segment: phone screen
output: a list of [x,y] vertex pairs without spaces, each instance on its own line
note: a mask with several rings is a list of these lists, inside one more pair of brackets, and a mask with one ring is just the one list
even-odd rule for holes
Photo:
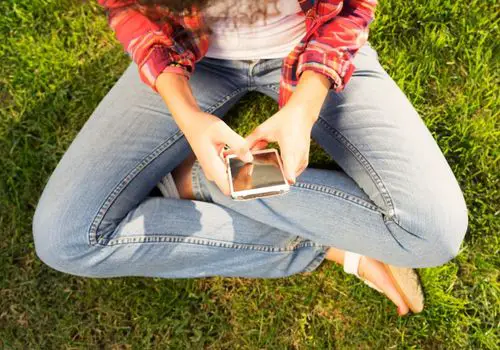
[[271,186],[282,185],[287,184],[287,183],[281,171],[277,152],[272,152],[253,154],[254,159],[252,163],[245,163],[237,158],[230,158],[229,163],[231,170],[231,174],[233,185],[233,189],[237,192],[247,190],[263,188]]

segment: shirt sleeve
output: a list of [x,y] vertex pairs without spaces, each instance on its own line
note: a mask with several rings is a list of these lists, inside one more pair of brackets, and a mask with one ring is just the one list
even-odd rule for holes
[[312,26],[317,25],[317,29],[312,31],[312,35],[307,42],[307,46],[300,56],[297,68],[297,76],[307,70],[318,72],[328,77],[332,83],[332,88],[337,91],[341,91],[350,78],[355,68],[352,62],[355,53],[367,42],[369,24],[373,21],[377,0],[347,0],[343,1],[333,0],[319,1],[312,11],[316,11]]
[[[115,33],[116,37],[133,60],[138,66],[141,79],[156,91],[156,79],[163,72],[171,72],[189,77],[194,70],[194,65],[205,53],[208,48],[208,38],[194,32],[182,25],[175,19],[161,25],[151,20],[134,6],[137,1],[98,0],[99,4],[107,10],[109,24]],[[201,17],[187,18],[187,22],[195,26],[199,24]],[[182,38],[176,41],[174,37]],[[175,35],[181,33],[183,35]]]

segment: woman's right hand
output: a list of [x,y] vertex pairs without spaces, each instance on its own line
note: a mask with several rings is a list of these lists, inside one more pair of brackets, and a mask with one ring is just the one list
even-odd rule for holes
[[200,164],[208,180],[214,181],[224,194],[230,195],[229,182],[224,161],[220,155],[225,145],[229,146],[232,152],[245,162],[251,162],[253,158],[245,139],[236,133],[218,117],[201,111],[191,90],[186,76],[166,72],[159,75],[155,84],[156,88],[166,103],[175,121],[186,137]]
[[226,169],[226,165],[221,155],[225,145],[229,146],[232,153],[236,154],[243,162],[251,162],[253,158],[248,146],[246,140],[230,128],[224,121],[213,115],[199,111],[190,116],[190,123],[184,125],[183,131],[205,174],[208,180],[215,182],[221,191],[226,195],[230,194],[229,182]]

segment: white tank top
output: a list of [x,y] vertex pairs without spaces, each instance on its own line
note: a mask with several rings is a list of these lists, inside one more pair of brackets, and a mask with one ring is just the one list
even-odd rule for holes
[[[256,12],[251,3],[255,4],[256,0],[222,0],[207,8],[204,12],[212,30],[210,46],[206,56],[211,58],[243,60],[266,58],[285,58],[306,33],[305,19],[297,0],[278,0],[274,3],[267,5],[267,17],[260,16],[255,20],[249,20],[247,15]],[[222,19],[220,13],[224,14]],[[233,1],[237,4],[233,6]]]

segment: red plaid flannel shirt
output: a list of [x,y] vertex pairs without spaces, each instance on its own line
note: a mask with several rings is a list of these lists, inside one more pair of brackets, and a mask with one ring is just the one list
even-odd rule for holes
[[[279,104],[281,108],[288,101],[301,74],[307,70],[315,71],[328,77],[335,91],[341,91],[350,78],[355,68],[352,60],[358,49],[367,41],[369,25],[373,19],[377,0],[298,0],[306,17],[306,34],[302,40],[284,60],[280,85]],[[159,8],[149,8],[148,17],[144,14],[146,9],[138,4],[137,0],[97,0],[108,12],[109,24],[115,32],[117,38],[139,67],[141,79],[154,89],[157,77],[163,72],[171,72],[189,77],[194,70],[196,62],[204,56],[209,46],[209,33],[204,29],[203,16],[196,10],[185,16],[176,15],[167,10]]]

